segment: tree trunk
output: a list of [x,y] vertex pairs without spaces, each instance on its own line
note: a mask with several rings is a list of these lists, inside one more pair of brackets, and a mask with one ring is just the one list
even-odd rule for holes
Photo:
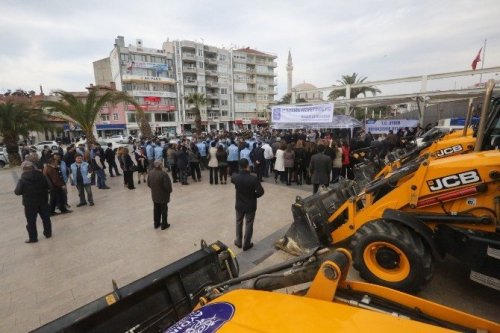
[[199,136],[201,133],[201,116],[199,108],[196,108],[195,111],[195,120],[196,132]]
[[91,144],[96,143],[96,139],[94,135],[92,130],[88,132],[85,132],[86,136],[86,142],[88,151],[89,150],[91,149]]
[[4,137],[5,144],[9,162],[11,167],[14,166],[19,166],[22,162],[21,158],[19,154],[19,149],[17,141],[17,134],[14,138],[10,137]]
[[148,121],[145,116],[142,116],[142,117],[138,119],[139,127],[143,137],[147,139],[152,139],[153,137],[153,135],[151,127]]

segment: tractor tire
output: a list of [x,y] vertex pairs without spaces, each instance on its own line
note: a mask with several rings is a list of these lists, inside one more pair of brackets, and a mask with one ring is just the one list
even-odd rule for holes
[[356,232],[350,244],[350,249],[352,253],[354,268],[359,271],[361,277],[367,281],[394,289],[412,293],[420,291],[430,280],[433,274],[433,259],[429,249],[415,232],[398,223],[393,223],[383,220],[376,220],[366,224]]

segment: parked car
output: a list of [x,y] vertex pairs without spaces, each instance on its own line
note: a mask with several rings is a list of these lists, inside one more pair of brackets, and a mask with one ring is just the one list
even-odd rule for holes
[[123,147],[129,148],[128,140],[127,143],[118,143],[113,141],[109,139],[100,139],[102,140],[98,140],[98,142],[104,150],[105,150],[109,142],[110,144],[111,142],[112,146],[111,148],[116,152],[118,148]]
[[[115,142],[110,139],[100,139],[96,141],[101,145],[101,147],[105,150],[107,147],[108,143],[111,143],[112,145],[112,149],[116,152],[117,149],[121,147],[125,147],[129,148],[129,144],[127,143],[119,143]],[[82,139],[75,143],[75,146],[80,146],[78,145],[82,144],[86,146],[86,139]]]
[[58,143],[55,141],[42,141],[35,145],[38,150],[42,151],[44,148],[44,146],[49,146],[50,149],[55,151],[58,150]]
[[4,147],[0,147],[0,168],[4,168],[9,162],[6,150]]
[[107,139],[106,139],[114,142],[124,144],[129,142],[129,138],[123,135],[114,135]]

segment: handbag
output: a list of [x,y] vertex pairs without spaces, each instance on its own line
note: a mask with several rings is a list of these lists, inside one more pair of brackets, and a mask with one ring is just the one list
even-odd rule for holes
[[138,169],[137,165],[133,164],[130,168],[130,171],[133,172],[137,172],[138,170]]

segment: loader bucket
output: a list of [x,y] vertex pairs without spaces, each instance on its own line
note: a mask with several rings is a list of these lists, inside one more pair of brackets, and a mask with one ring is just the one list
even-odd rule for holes
[[293,255],[301,255],[314,252],[320,247],[327,247],[332,245],[331,233],[334,229],[334,226],[328,223],[328,218],[351,196],[356,194],[356,186],[354,181],[342,181],[330,187],[322,190],[317,193],[305,198],[297,197],[295,202],[292,206],[293,222],[285,235],[275,243],[275,247]]

